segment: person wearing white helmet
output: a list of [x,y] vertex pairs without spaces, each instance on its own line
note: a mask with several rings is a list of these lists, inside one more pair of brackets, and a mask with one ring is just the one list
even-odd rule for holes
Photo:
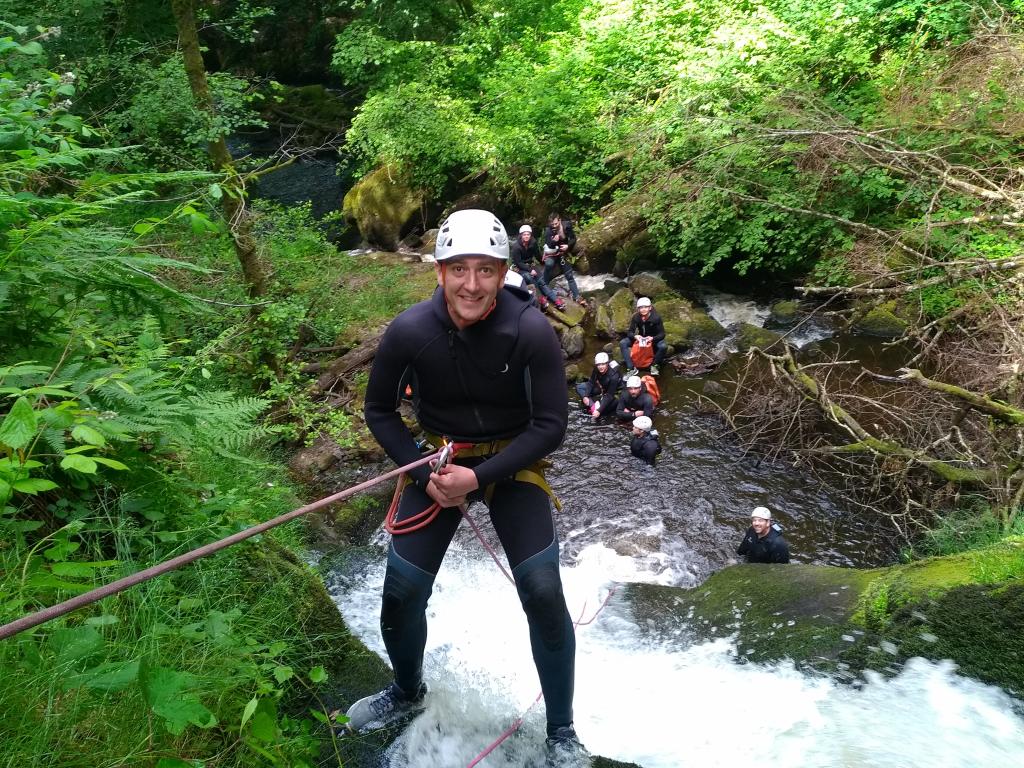
[[517,237],[510,245],[511,269],[520,274],[527,285],[536,286],[538,294],[537,298],[541,309],[546,309],[550,300],[559,310],[564,309],[565,302],[554,293],[544,280],[543,269],[538,241],[533,236],[532,227],[528,224],[522,224]]
[[757,506],[751,513],[751,524],[737,550],[737,554],[745,556],[748,563],[777,563],[782,564],[789,563],[790,559],[788,545],[782,535],[782,528],[777,523],[773,523],[771,511],[767,507]]
[[588,381],[579,383],[576,388],[581,400],[581,407],[590,414],[593,422],[597,422],[602,416],[610,412],[617,400],[622,381],[617,367],[611,365],[610,355],[602,351],[595,355],[594,360],[595,366]]
[[581,295],[574,277],[574,271],[569,259],[573,253],[577,239],[574,233],[572,222],[557,212],[552,212],[548,217],[548,221],[544,234],[544,267],[543,278],[549,286],[554,278],[556,269],[561,268],[573,300],[585,308],[589,305]]
[[641,459],[651,466],[655,466],[657,455],[662,451],[657,430],[653,429],[653,423],[651,418],[645,415],[641,415],[634,418],[632,422],[632,437],[630,445],[631,454],[635,457]]
[[392,321],[381,340],[371,370],[365,396],[365,423],[390,458],[400,466],[420,460],[421,450],[399,411],[404,383],[411,383],[414,410],[421,429],[436,449],[447,443],[457,446],[450,461],[433,469],[425,465],[409,470],[388,525],[393,532],[382,590],[381,631],[395,679],[386,689],[356,701],[348,710],[348,727],[356,732],[383,727],[421,711],[427,691],[423,666],[427,627],[426,608],[439,567],[463,516],[460,506],[479,501],[486,503],[495,532],[505,552],[528,623],[531,647],[545,701],[550,749],[582,748],[573,729],[575,634],[565,601],[559,571],[559,547],[552,514],[552,494],[543,476],[542,460],[562,443],[568,418],[562,352],[553,328],[518,289],[503,290],[510,244],[503,224],[487,210],[465,210],[452,213],[440,227],[434,253],[438,287],[431,298],[406,309]]
[[625,390],[620,396],[617,402],[616,411],[617,418],[624,421],[631,421],[637,417],[644,416],[649,418],[653,416],[655,405],[653,397],[646,391],[639,375],[628,376],[625,382]]
[[625,336],[620,341],[620,348],[625,366],[628,370],[628,375],[637,375],[639,372],[631,356],[631,349],[637,340],[642,346],[654,348],[653,364],[650,369],[651,374],[657,376],[668,352],[665,330],[663,320],[653,308],[650,298],[641,296],[636,303],[636,311],[632,317]]

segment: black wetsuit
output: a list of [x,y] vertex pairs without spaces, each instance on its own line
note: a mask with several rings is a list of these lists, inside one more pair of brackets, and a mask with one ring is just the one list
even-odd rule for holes
[[[513,480],[514,474],[536,463],[560,445],[568,422],[563,363],[558,339],[542,313],[528,303],[527,291],[506,286],[497,296],[495,308],[487,317],[459,331],[450,320],[441,288],[431,298],[404,311],[391,324],[379,344],[365,396],[365,422],[391,459],[402,466],[422,456],[397,410],[407,380],[412,383],[414,407],[423,430],[464,443],[511,439],[496,455],[455,461],[474,470],[481,488],[469,495],[470,501],[482,500],[487,485],[494,485],[489,507],[490,517],[507,556],[529,625],[531,644],[546,703],[549,725],[572,723],[575,640],[562,589],[558,567],[558,545],[548,494],[535,483]],[[436,573],[462,517],[458,508],[445,508],[428,527],[392,538],[383,591],[381,629],[399,688],[414,692],[420,684],[426,635],[426,607]],[[409,472],[413,482],[403,492],[396,518],[401,521],[426,509],[432,501],[425,491],[430,471],[425,465]]]
[[[642,389],[636,397],[633,397],[627,389],[619,398],[616,408],[616,414],[619,419],[627,420],[631,420],[639,415],[651,417],[655,408],[652,396],[647,392]],[[642,414],[635,414],[635,410],[642,410]],[[629,413],[625,413],[628,409]]]
[[661,366],[668,351],[664,322],[653,306],[645,321],[639,311],[633,314],[625,336],[620,341],[620,347],[627,370],[635,367],[631,358],[630,351],[636,336],[651,336],[654,349],[654,365]]
[[616,402],[622,383],[622,379],[618,369],[610,365],[602,375],[596,364],[588,381],[577,385],[577,391],[581,398],[588,397],[593,401],[597,400],[600,404],[600,413],[605,416],[612,411],[612,405]]
[[630,448],[632,455],[643,460],[649,465],[655,466],[656,456],[661,452],[661,448],[656,430],[651,431],[639,436],[634,435],[631,441]]
[[737,554],[745,556],[748,563],[789,563],[789,552],[788,545],[781,533],[781,527],[772,522],[767,533],[763,538],[759,538],[753,527],[749,527],[740,545],[737,550]]

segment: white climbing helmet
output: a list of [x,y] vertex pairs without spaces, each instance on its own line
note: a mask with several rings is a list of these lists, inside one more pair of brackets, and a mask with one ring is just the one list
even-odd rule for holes
[[633,427],[645,431],[649,431],[652,429],[653,423],[651,418],[646,416],[637,416],[632,423]]
[[637,300],[636,305],[637,309],[644,307],[651,307],[652,304],[650,298],[646,297],[642,297]]
[[605,352],[600,352],[595,355],[594,360],[594,364],[608,364],[610,360],[609,355]]
[[769,509],[763,506],[758,506],[752,511],[751,516],[753,518],[759,518],[767,520],[771,520],[771,513]]
[[504,283],[507,286],[522,288],[524,284],[524,280],[521,274],[511,269],[506,272]]
[[509,243],[506,230],[500,220],[490,212],[478,209],[467,209],[452,213],[442,223],[437,236],[434,253],[435,262],[442,262],[462,256],[484,256],[507,261],[509,257]]
[[532,235],[533,231],[531,225],[527,224],[523,224],[519,229],[519,234],[528,233]]
[[627,378],[626,383],[627,388],[638,388],[642,386],[642,382],[640,377],[635,375]]

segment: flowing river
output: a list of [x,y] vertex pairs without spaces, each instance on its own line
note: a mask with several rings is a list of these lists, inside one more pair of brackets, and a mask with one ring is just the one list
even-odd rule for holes
[[[592,424],[576,410],[548,478],[565,507],[556,515],[562,547],[563,577],[570,613],[582,623],[577,630],[576,728],[591,752],[649,768],[736,766],[800,766],[810,768],[1002,767],[1024,764],[1024,706],[1000,689],[959,676],[952,664],[912,659],[895,678],[873,674],[849,684],[798,670],[788,663],[747,663],[729,638],[694,644],[684,625],[655,639],[633,620],[628,602],[609,595],[620,582],[644,582],[691,587],[729,563],[755,505],[768,505],[784,526],[794,561],[865,568],[893,561],[884,527],[788,467],[756,462],[723,436],[719,421],[693,409],[693,382],[670,373],[660,376],[663,400],[655,419],[664,447],[656,469],[631,458],[625,428]],[[463,768],[525,712],[524,723],[517,733],[481,762],[481,767],[541,765],[544,728],[543,703],[533,704],[540,690],[529,649],[526,623],[515,592],[469,528],[463,524],[443,564],[428,610],[429,628],[425,675],[431,690],[426,711],[414,720],[388,753],[391,768]],[[329,575],[329,586],[347,623],[368,646],[386,658],[378,626],[386,538],[379,533],[369,556]],[[759,307],[721,294],[711,300],[711,312],[733,312],[758,320]],[[490,541],[486,509],[477,503],[469,509]]]

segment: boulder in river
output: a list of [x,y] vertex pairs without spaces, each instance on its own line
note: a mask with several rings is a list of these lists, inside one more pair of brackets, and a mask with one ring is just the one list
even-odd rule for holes
[[343,204],[343,215],[346,221],[357,226],[362,237],[370,245],[394,252],[398,249],[402,235],[410,228],[413,218],[422,208],[424,201],[423,194],[414,190],[405,183],[400,174],[385,166],[375,170],[356,183],[345,196]]

